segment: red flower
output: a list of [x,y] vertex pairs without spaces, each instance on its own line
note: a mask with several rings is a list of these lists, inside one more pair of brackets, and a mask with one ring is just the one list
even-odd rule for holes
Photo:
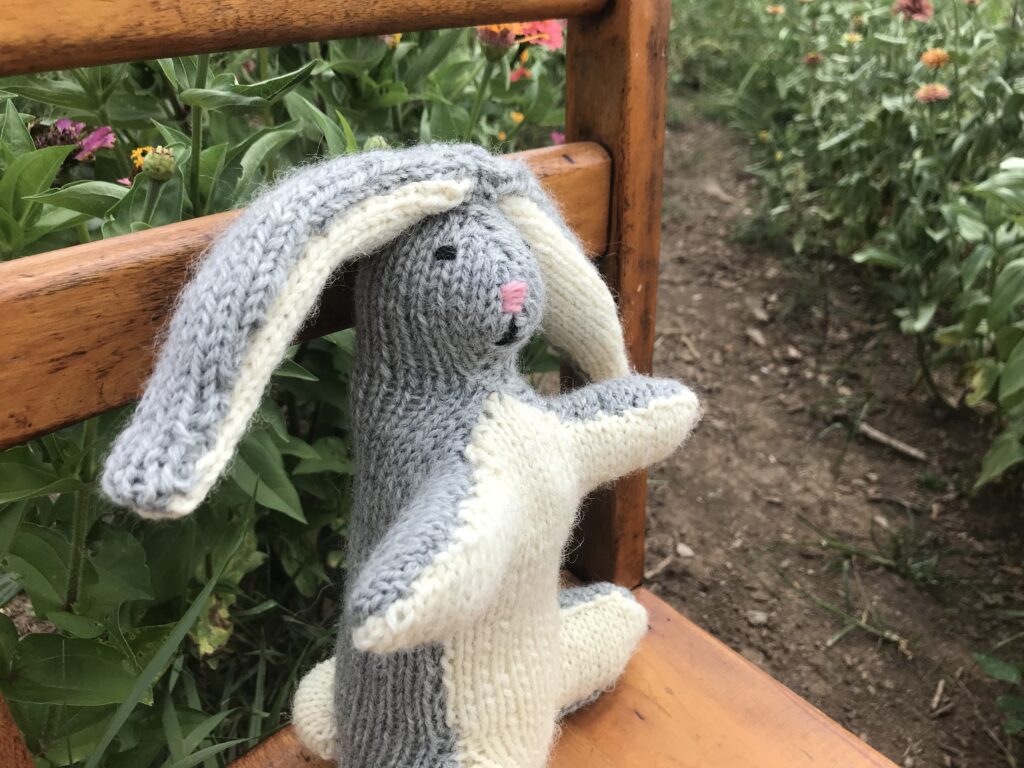
[[510,82],[516,82],[523,78],[531,78],[532,76],[531,71],[524,66],[520,66],[510,73]]
[[922,22],[929,22],[934,14],[934,8],[932,4],[929,0],[896,0],[892,7],[892,14],[902,14],[905,20],[910,20]]

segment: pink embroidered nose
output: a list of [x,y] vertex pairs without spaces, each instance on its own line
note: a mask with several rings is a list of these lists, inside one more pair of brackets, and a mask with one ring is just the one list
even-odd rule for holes
[[519,281],[511,281],[499,287],[502,300],[502,311],[506,313],[517,313],[522,311],[525,300],[528,294],[528,286],[525,282]]

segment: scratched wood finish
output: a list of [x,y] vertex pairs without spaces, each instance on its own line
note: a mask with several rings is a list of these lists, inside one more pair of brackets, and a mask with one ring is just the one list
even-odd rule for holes
[[[894,764],[738,654],[702,630],[644,589],[636,590],[638,599],[650,612],[650,631],[614,690],[566,720],[553,753],[550,768],[826,768],[895,768]],[[281,732],[232,764],[231,768],[326,768],[330,765],[302,751],[291,727]]]
[[607,0],[445,0],[376,0],[367,3],[348,0],[123,0],[62,0],[50,11],[36,0],[5,0],[0,28],[0,76],[163,57],[397,32],[579,16],[599,11]]
[[[156,340],[188,272],[189,266],[238,213],[225,213],[0,264],[0,360],[5,361],[0,377],[0,447],[5,447],[136,399],[152,368]],[[592,253],[605,252],[611,167],[606,152],[596,144],[575,144],[520,153],[560,205],[569,223]],[[328,289],[315,322],[304,331],[306,336],[319,335],[352,325],[351,283],[343,276]]]
[[2,696],[0,696],[0,765],[4,768],[34,768],[34,764],[21,738],[20,733]]
[[[609,224],[609,252],[602,262],[603,275],[618,298],[630,360],[639,372],[650,372],[652,363],[656,293],[658,275],[665,111],[667,95],[667,54],[670,0],[614,0],[603,14],[570,20],[567,37],[567,135],[571,141],[596,141],[607,148],[612,157],[614,176]],[[580,543],[571,566],[589,580],[611,580],[629,587],[639,585],[643,575],[646,495],[646,474],[636,473],[588,499],[577,535]]]

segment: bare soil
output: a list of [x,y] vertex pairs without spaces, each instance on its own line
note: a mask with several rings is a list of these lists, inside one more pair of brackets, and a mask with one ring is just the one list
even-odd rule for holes
[[[999,616],[998,609],[1024,607],[1019,516],[1006,499],[969,499],[966,491],[989,432],[975,416],[937,406],[918,379],[915,351],[859,268],[841,263],[819,277],[812,265],[748,236],[757,184],[745,170],[746,146],[721,126],[693,117],[670,129],[667,142],[665,203],[655,370],[690,383],[702,396],[707,413],[694,438],[674,459],[652,472],[646,576],[656,593],[901,765],[985,768],[1010,765],[1021,745],[1003,735],[995,699],[1007,686],[986,679],[971,657],[1011,640],[997,652],[1007,658],[1024,658],[1023,644],[1012,640],[1023,622]],[[860,420],[926,454],[923,462],[855,433]]]

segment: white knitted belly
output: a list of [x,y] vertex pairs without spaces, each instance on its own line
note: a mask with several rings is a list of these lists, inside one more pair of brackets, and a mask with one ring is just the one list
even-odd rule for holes
[[518,600],[495,607],[494,611],[473,628],[459,634],[444,646],[444,679],[448,695],[449,724],[458,738],[458,763],[463,768],[543,768],[553,738],[560,691],[559,620],[557,597],[549,583],[537,588],[520,594]]

